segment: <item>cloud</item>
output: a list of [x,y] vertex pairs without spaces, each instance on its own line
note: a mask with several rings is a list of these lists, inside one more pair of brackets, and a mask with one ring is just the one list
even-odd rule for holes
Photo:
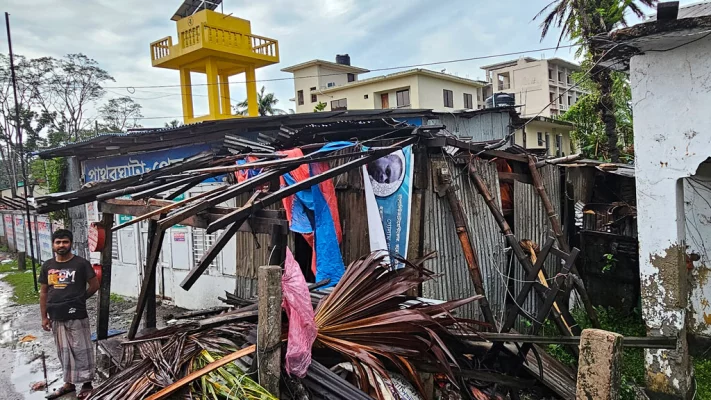
[[[336,54],[349,53],[354,65],[372,69],[464,58],[555,46],[557,31],[541,43],[538,22],[530,22],[544,3],[519,0],[492,2],[457,0],[437,2],[422,0],[266,0],[261,2],[230,0],[224,3],[224,12],[251,21],[253,33],[279,40],[281,63],[258,70],[256,78],[265,80],[291,77],[280,68],[316,58],[332,60]],[[15,52],[29,57],[50,56],[59,57],[65,54],[81,52],[96,60],[117,79],[111,87],[132,86],[136,89],[111,88],[107,96],[132,95],[143,107],[143,126],[162,126],[164,122],[182,114],[178,73],[151,67],[149,43],[173,34],[175,44],[175,23],[169,20],[181,1],[111,0],[34,0],[31,8],[25,0],[4,0],[5,9],[10,12]],[[432,67],[437,70],[444,68],[461,76],[484,77],[480,66],[515,56],[458,63]],[[292,80],[259,82],[281,99],[280,108],[294,108],[288,99],[294,97]],[[206,112],[205,87],[195,86],[196,112]],[[247,97],[242,83],[231,86],[231,96],[236,102]],[[557,53],[548,50],[545,55],[573,59],[573,52],[562,50]],[[139,88],[154,85],[172,86],[163,88]],[[243,76],[235,76],[233,82],[245,81]],[[6,52],[6,44],[1,40],[0,51]],[[533,52],[528,56],[539,57],[541,52]],[[195,78],[194,83],[204,83],[204,79]]]

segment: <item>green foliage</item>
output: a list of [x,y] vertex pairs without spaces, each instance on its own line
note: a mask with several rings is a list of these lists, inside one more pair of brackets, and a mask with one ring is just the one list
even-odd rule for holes
[[[588,92],[579,99],[560,119],[574,124],[575,128],[571,133],[572,138],[578,145],[584,157],[604,161],[610,161],[610,155],[607,146],[607,137],[604,125],[600,117],[599,107],[601,94],[595,82],[581,72],[573,73],[573,79],[584,90]],[[622,146],[621,161],[630,162],[634,157],[631,97],[631,90],[628,78],[623,72],[611,72],[612,90],[611,95],[614,101],[618,146]],[[592,57],[589,53],[582,65],[582,70],[587,70],[592,67]]]
[[[263,85],[261,89],[257,94],[258,110],[260,116],[276,115],[285,114],[284,110],[279,109],[275,107],[279,101],[273,93],[265,93],[265,88]],[[235,105],[234,110],[236,115],[248,115],[248,101],[247,99]]]
[[604,263],[602,269],[603,273],[611,271],[615,266],[618,260],[615,258],[613,254],[607,253],[603,255],[604,259]]
[[[212,399],[216,400],[223,399],[266,400],[274,400],[278,399],[253,380],[232,362],[203,376],[193,384],[193,388],[202,394],[202,399]],[[221,358],[219,356],[212,354],[206,350],[202,350],[194,359],[192,366],[193,370],[199,370]]]
[[696,385],[696,399],[711,399],[711,359],[698,358],[693,360]]
[[176,120],[173,120],[168,123],[165,123],[165,128],[175,128],[179,127],[183,125],[180,121]]
[[[27,271],[21,271],[17,270],[17,261],[14,261],[12,264],[0,265],[0,272],[5,272],[8,274],[1,279],[13,287],[13,294],[12,301],[17,304],[23,305],[34,304],[38,304],[39,300],[39,296],[38,292],[35,292],[33,274],[29,267]],[[29,256],[28,258],[27,263],[30,264]]]
[[319,112],[324,111],[327,106],[327,103],[319,101],[315,107],[314,108],[314,112]]
[[124,298],[124,297],[114,293],[111,293],[110,296],[110,303],[115,304],[120,304],[126,301]]

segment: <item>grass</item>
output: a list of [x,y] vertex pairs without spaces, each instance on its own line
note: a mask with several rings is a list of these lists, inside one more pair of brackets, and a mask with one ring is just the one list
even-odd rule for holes
[[697,387],[696,398],[699,399],[711,399],[711,359],[694,359],[694,370]]
[[123,296],[113,293],[111,293],[110,296],[110,303],[113,304],[120,304],[126,301]]
[[17,261],[14,259],[12,263],[4,264],[0,264],[0,273],[5,273],[6,275],[2,280],[13,286],[13,294],[12,301],[19,305],[36,304],[39,302],[39,295],[34,288],[34,281],[31,269],[29,267],[27,271],[19,271],[17,268]]

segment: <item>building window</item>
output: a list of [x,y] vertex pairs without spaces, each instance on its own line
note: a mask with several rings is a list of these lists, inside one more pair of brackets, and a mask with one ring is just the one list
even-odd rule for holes
[[568,84],[572,84],[571,76],[569,73],[566,77],[567,81]]
[[396,93],[396,103],[398,108],[404,107],[408,107],[411,105],[410,100],[410,92],[409,88],[404,90],[398,91]]
[[537,140],[538,146],[543,146],[544,144],[543,138],[543,134],[542,132],[538,132],[537,135]]
[[555,93],[550,93],[550,102],[552,105],[556,105],[556,97]]
[[556,156],[560,157],[561,156],[562,148],[562,135],[557,135],[556,138]]
[[545,135],[545,142],[546,154],[549,155],[550,155],[550,137],[549,133],[546,132]]
[[317,101],[317,95],[315,94],[311,94],[311,103],[316,103]]
[[482,91],[483,89],[479,88],[481,89],[477,89],[477,100],[478,102],[482,101]]
[[444,89],[443,91],[444,107],[450,108],[454,108],[453,101],[453,92],[450,90]]
[[347,76],[347,81],[349,82],[353,82],[357,79],[355,79],[355,74],[351,73],[348,73]]
[[364,99],[368,99],[369,97],[368,93],[367,95],[366,93],[364,96]]
[[551,69],[550,68],[548,72],[549,80],[553,80],[553,70]]
[[473,98],[471,94],[464,93],[463,95],[464,101],[464,108],[467,109],[473,109]]
[[573,102],[572,101],[572,96],[568,96],[568,106],[572,106]]
[[563,72],[559,71],[558,74],[558,81],[562,83],[563,81]]
[[334,87],[336,86],[334,82],[329,82],[328,84],[327,82],[327,87],[330,88],[330,87]]
[[331,101],[331,111],[347,110],[347,99],[343,98],[345,99],[342,99]]

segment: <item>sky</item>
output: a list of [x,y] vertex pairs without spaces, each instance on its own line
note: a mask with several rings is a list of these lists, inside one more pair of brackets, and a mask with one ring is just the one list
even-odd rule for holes
[[[279,40],[280,63],[257,70],[257,80],[287,78],[292,76],[279,69],[316,58],[334,61],[336,54],[349,53],[352,65],[370,69],[385,68],[525,51],[521,56],[574,59],[574,48],[541,51],[537,49],[555,47],[559,32],[554,29],[545,40],[540,40],[539,22],[531,20],[550,0],[507,0],[493,1],[467,0],[264,0],[260,1],[224,0],[224,13],[250,20],[253,34]],[[82,53],[94,59],[116,79],[107,84],[107,98],[130,96],[143,107],[141,125],[145,127],[161,127],[165,122],[175,119],[182,120],[182,114],[178,71],[151,67],[149,44],[170,35],[177,44],[175,23],[169,19],[181,4],[181,0],[1,0],[0,11],[10,12],[14,52],[31,58],[45,56],[59,57],[71,53]],[[481,66],[520,57],[516,55],[433,66],[428,68],[474,79],[485,79]],[[296,108],[289,99],[294,97],[293,81],[287,80],[259,82],[258,87],[264,86],[279,99],[278,107],[286,110]],[[244,76],[231,77],[231,97],[235,103],[246,98]],[[206,88],[198,85],[194,90],[196,114],[207,113]],[[4,36],[0,42],[0,52],[7,53],[7,43]],[[89,112],[91,118],[95,116],[96,104]],[[140,88],[155,85],[171,86],[160,88]],[[205,83],[203,79],[193,79],[193,84]],[[382,71],[360,77],[383,75]]]

